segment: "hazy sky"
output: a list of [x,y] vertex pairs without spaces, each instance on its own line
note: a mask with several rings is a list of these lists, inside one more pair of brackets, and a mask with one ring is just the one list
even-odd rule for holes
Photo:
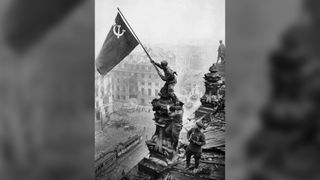
[[164,44],[186,44],[205,43],[212,42],[216,44],[220,39],[224,40],[225,34],[225,0],[95,0],[95,18],[96,54],[99,52],[107,34],[115,20],[118,6],[132,27],[143,44],[154,44],[159,43]]

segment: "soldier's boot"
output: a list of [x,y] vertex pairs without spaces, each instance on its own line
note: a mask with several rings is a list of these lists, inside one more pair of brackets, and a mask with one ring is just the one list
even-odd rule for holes
[[199,166],[199,164],[200,158],[196,158],[195,156],[195,168],[198,168]]
[[186,154],[186,168],[188,169],[190,166],[191,155],[190,152],[189,153],[187,149]]
[[199,163],[201,156],[201,152],[197,152],[194,157],[195,159],[195,168],[198,168],[199,167]]

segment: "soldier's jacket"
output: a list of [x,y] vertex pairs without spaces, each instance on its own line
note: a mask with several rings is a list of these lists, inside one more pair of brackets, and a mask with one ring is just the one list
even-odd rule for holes
[[196,152],[202,152],[202,150],[201,146],[205,145],[206,141],[205,143],[205,136],[201,131],[196,129],[197,128],[192,128],[192,129],[188,131],[187,136],[188,140],[189,138],[190,143],[188,147],[191,151]]
[[164,71],[164,76],[161,76],[161,78],[164,82],[165,80],[167,84],[176,84],[177,82],[175,75],[173,70],[168,67],[164,68],[158,63],[155,63],[156,65]]

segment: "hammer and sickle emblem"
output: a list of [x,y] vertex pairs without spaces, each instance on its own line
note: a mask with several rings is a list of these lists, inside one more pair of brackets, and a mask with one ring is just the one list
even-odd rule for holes
[[126,30],[122,29],[122,32],[121,29],[121,25],[114,24],[113,27],[113,32],[117,37],[119,40],[119,37],[123,35]]

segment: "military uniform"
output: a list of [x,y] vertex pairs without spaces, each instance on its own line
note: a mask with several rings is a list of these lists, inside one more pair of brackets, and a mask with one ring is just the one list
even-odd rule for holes
[[172,100],[175,105],[177,102],[177,98],[175,94],[174,93],[174,86],[175,86],[177,82],[175,74],[175,72],[167,66],[165,66],[165,67],[158,63],[154,62],[154,64],[164,71],[164,75],[159,74],[162,80],[166,82],[162,89],[160,91],[161,94],[163,95],[167,94]]
[[202,127],[193,128],[187,132],[187,137],[190,143],[186,150],[186,166],[189,167],[190,165],[191,156],[194,155],[195,163],[195,168],[198,168],[200,159],[201,157],[202,150],[201,146],[205,145],[205,138],[204,134],[200,131],[200,128],[204,128],[204,127],[201,123]]

